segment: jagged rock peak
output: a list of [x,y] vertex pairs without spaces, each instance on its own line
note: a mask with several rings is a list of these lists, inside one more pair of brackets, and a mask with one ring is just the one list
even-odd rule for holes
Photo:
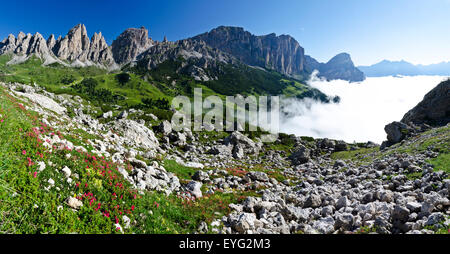
[[54,47],[56,43],[56,41],[55,37],[52,33],[47,40],[47,48],[48,46],[49,50],[53,50]]
[[46,41],[40,33],[36,32],[35,35],[32,36],[29,44],[25,53],[28,54],[38,54],[42,56],[44,53],[45,55],[49,54],[49,50],[47,46],[47,42]]
[[111,47],[114,59],[118,64],[126,64],[130,62],[135,61],[138,55],[139,55],[148,49],[153,45],[153,41],[148,35],[148,30],[144,27],[139,28],[128,28],[118,36],[116,40],[114,40]]
[[78,24],[70,30],[66,36],[62,40],[58,42],[55,48],[54,52],[57,57],[63,60],[73,61],[78,60],[83,62],[87,60],[87,55],[89,51],[90,43],[89,36],[88,38],[86,27],[82,24]]
[[89,60],[95,63],[100,63],[105,64],[109,66],[115,64],[113,57],[113,55],[104,38],[101,32],[97,33],[94,33],[91,40],[90,48],[88,56],[88,60]]
[[17,38],[12,35],[8,36],[0,45],[0,54],[9,53],[19,56],[26,56],[19,59],[26,59],[33,54],[44,60],[44,64],[48,64],[57,61],[65,64],[64,61],[71,63],[75,63],[83,66],[96,64],[109,67],[115,64],[111,51],[101,33],[95,33],[92,37],[92,42],[89,38],[86,28],[83,24],[79,24],[71,28],[65,37],[59,36],[57,41],[52,33],[46,41],[38,31],[33,35],[20,32],[17,36]]
[[0,54],[3,54],[11,52],[15,50],[16,46],[16,38],[14,35],[10,34],[9,33],[8,37],[3,40],[0,44]]

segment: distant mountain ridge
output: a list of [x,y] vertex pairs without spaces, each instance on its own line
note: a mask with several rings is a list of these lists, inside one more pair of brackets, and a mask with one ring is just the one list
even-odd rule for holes
[[369,66],[357,66],[362,71],[369,77],[393,76],[400,75],[406,76],[427,75],[435,75],[450,76],[450,62],[444,62],[436,64],[426,65],[415,65],[405,61],[392,61],[384,60],[376,64]]
[[365,79],[364,74],[354,66],[349,54],[345,53],[339,54],[327,63],[320,63],[310,56],[305,55],[305,51],[295,39],[287,34],[278,36],[274,33],[261,36],[254,35],[240,27],[231,27],[221,26],[210,31],[187,39],[174,42],[165,41],[160,42],[150,39],[147,28],[130,28],[121,33],[109,46],[101,33],[95,33],[90,39],[84,24],[79,24],[74,27],[63,37],[56,38],[52,34],[46,41],[41,34],[37,33],[33,35],[21,33],[16,37],[11,34],[0,43],[0,55],[10,53],[13,57],[9,64],[25,62],[30,56],[34,55],[43,60],[44,65],[56,63],[74,67],[83,67],[93,65],[110,69],[120,69],[126,66],[134,66],[139,62],[140,66],[145,66],[150,70],[156,67],[165,61],[175,61],[183,58],[186,62],[182,70],[191,70],[193,76],[202,80],[208,80],[216,78],[207,75],[208,69],[217,67],[217,63],[230,64],[242,63],[252,67],[257,67],[276,71],[284,75],[301,80],[307,79],[314,70],[319,70],[319,76],[329,79],[341,79],[351,81],[361,81]]

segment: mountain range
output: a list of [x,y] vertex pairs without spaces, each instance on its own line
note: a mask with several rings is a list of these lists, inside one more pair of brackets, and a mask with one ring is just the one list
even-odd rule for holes
[[425,65],[415,65],[404,60],[400,61],[392,61],[384,60],[376,64],[369,66],[361,66],[357,67],[362,71],[369,77],[393,76],[400,75],[406,76],[427,75],[439,75],[446,76],[450,75],[450,62],[442,62],[437,64]]
[[69,31],[66,36],[56,38],[52,34],[46,41],[40,33],[28,34],[21,32],[16,36],[11,34],[0,43],[0,55],[9,54],[13,57],[9,64],[22,63],[34,55],[41,59],[45,65],[56,63],[74,67],[97,66],[113,70],[136,66],[150,70],[167,61],[176,61],[181,60],[184,64],[176,70],[185,72],[199,80],[205,81],[217,79],[220,74],[220,68],[225,65],[240,66],[245,65],[249,67],[278,72],[289,77],[302,80],[307,78],[315,69],[320,72],[319,76],[329,79],[341,79],[351,81],[361,81],[365,79],[364,73],[357,69],[354,65],[349,54],[343,53],[336,56],[327,63],[321,63],[306,54],[304,49],[292,36],[271,34],[260,36],[254,35],[240,27],[231,27],[221,26],[210,31],[187,39],[171,42],[165,39],[161,42],[150,39],[147,28],[130,28],[121,33],[109,46],[101,33],[96,33],[89,39],[86,27],[82,24],[78,24]]

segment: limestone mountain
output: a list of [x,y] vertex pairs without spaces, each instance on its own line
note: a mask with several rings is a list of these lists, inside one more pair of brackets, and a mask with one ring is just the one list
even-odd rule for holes
[[123,65],[131,62],[135,60],[141,54],[150,48],[155,43],[150,37],[149,39],[148,30],[144,27],[138,28],[129,28],[119,35],[117,39],[113,41],[112,46],[112,52],[115,60],[117,64]]
[[[207,80],[216,79],[220,72],[217,68],[219,64],[237,64],[245,69],[252,68],[257,68],[269,71],[275,71],[283,75],[302,80],[307,78],[316,69],[320,71],[320,75],[328,79],[342,79],[352,81],[360,81],[365,79],[364,74],[355,68],[349,54],[340,54],[325,64],[317,62],[314,58],[307,56],[303,47],[291,36],[271,34],[260,36],[254,35],[240,27],[229,27],[221,26],[203,34],[187,39],[174,42],[169,42],[166,38],[161,42],[150,39],[148,30],[144,27],[127,29],[118,36],[109,47],[101,33],[96,33],[89,39],[86,27],[82,24],[78,24],[69,31],[66,36],[56,38],[52,34],[46,41],[39,32],[33,35],[20,32],[17,37],[10,35],[0,43],[0,54],[10,54],[14,57],[9,63],[18,63],[26,61],[30,56],[34,55],[41,59],[47,65],[55,62],[76,67],[81,67],[95,65],[113,69],[134,66],[139,62],[141,67],[146,66],[148,71],[167,61],[174,61],[182,58],[187,61],[183,64],[183,71],[199,80]],[[214,74],[206,74],[212,70]]]
[[318,63],[314,58],[309,57],[307,61],[308,71],[319,70],[319,76],[331,80],[339,79],[346,80],[352,82],[356,82],[365,80],[365,76],[364,73],[354,66],[353,62],[349,54],[345,53],[341,53],[332,58],[331,60],[326,63]]
[[190,75],[198,81],[208,81],[212,79],[217,79],[217,77],[213,77],[207,74],[210,71],[218,68],[222,64],[224,65],[229,64],[234,65],[239,62],[237,59],[230,55],[219,50],[210,47],[203,41],[182,40],[175,42],[167,42],[157,43],[142,54],[137,59],[140,66],[150,70],[157,68],[161,64],[167,61],[181,61],[181,64],[176,71],[182,73]]
[[26,61],[32,54],[43,60],[45,64],[50,64],[56,62],[67,65],[78,66],[100,65],[110,67],[115,65],[112,53],[101,33],[95,33],[90,40],[85,26],[80,24],[71,29],[65,37],[60,37],[56,40],[53,34],[46,41],[39,32],[33,35],[20,32],[17,37],[10,35],[0,43],[0,54],[12,54],[14,57],[12,63],[19,61]]
[[221,26],[206,33],[191,38],[191,40],[204,41],[212,47],[217,48],[234,56],[243,62],[249,65],[275,70],[283,74],[297,78],[305,78],[315,70],[319,71],[321,76],[330,80],[335,79],[341,79],[351,81],[361,81],[365,79],[365,75],[355,67],[349,55],[345,53],[340,54],[336,56],[327,63],[320,63],[312,57],[305,55],[305,51],[295,39],[288,35],[283,35],[277,36],[273,33],[268,35],[258,36],[254,35],[240,27],[229,27]]
[[273,33],[268,35],[260,36],[256,36],[240,27],[229,27],[221,26],[206,33],[191,38],[191,40],[204,41],[212,47],[217,48],[234,56],[246,64],[275,70],[283,74],[293,76],[303,76],[305,68],[304,50],[295,39],[288,35],[277,36]]
[[46,63],[50,63],[55,61],[52,53],[47,46],[47,42],[42,36],[41,34],[37,33],[33,35],[20,32],[17,37],[11,34],[4,40],[0,44],[0,54],[12,54],[17,57],[11,59],[12,63],[19,62],[26,60],[28,55],[35,54],[38,56]]

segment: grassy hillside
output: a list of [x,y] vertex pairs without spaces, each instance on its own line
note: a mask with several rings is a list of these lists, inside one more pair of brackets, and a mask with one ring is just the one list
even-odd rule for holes
[[[0,233],[121,233],[122,229],[126,233],[191,233],[197,230],[198,225],[204,221],[208,223],[230,212],[228,204],[240,202],[244,196],[255,195],[251,192],[238,194],[232,193],[228,194],[217,192],[213,195],[206,195],[196,202],[156,192],[136,192],[118,171],[118,165],[107,159],[96,157],[87,146],[88,152],[77,150],[50,148],[45,146],[39,136],[43,135],[54,136],[81,144],[87,134],[82,129],[74,129],[64,135],[42,123],[38,114],[26,109],[28,104],[13,97],[0,87],[0,160]],[[179,165],[172,161],[167,161],[165,165],[168,171],[173,172],[183,179],[186,173],[194,170]],[[72,209],[67,202],[69,197],[75,198],[84,204],[79,210]],[[65,166],[71,170],[71,181],[67,180],[62,170]],[[125,228],[124,214],[131,220],[130,226]],[[61,120],[60,125],[68,124]]]
[[[180,61],[168,61],[161,64],[155,69],[149,71],[140,67],[126,68],[126,80],[120,80],[121,71],[110,72],[94,66],[82,68],[66,67],[57,63],[44,67],[40,59],[33,57],[21,64],[13,65],[6,65],[11,57],[3,54],[0,58],[0,81],[26,83],[24,84],[36,83],[44,87],[50,92],[58,94],[69,94],[78,95],[85,99],[90,101],[105,112],[111,110],[114,104],[124,108],[138,107],[156,115],[161,118],[166,118],[170,117],[170,112],[166,112],[171,99],[178,95],[193,97],[194,88],[203,88],[203,97],[215,95],[225,99],[226,96],[239,94],[246,95],[281,95],[300,98],[310,97],[323,101],[329,101],[326,95],[317,90],[303,84],[299,80],[292,79],[273,71],[266,71],[242,65],[238,67],[229,65],[221,66],[216,71],[209,70],[209,75],[218,77],[218,79],[204,82],[195,81],[191,76],[177,70],[182,66]],[[166,104],[156,103],[157,100],[167,100]]]
[[367,165],[377,159],[379,159],[391,154],[406,154],[413,155],[427,152],[428,151],[438,152],[440,154],[435,158],[430,159],[425,162],[432,164],[436,171],[443,171],[450,174],[450,127],[448,126],[432,129],[409,139],[406,141],[395,145],[380,152],[378,147],[372,148],[364,148],[348,151],[339,152],[332,154],[332,159],[340,159],[351,160],[359,163],[363,165]]

